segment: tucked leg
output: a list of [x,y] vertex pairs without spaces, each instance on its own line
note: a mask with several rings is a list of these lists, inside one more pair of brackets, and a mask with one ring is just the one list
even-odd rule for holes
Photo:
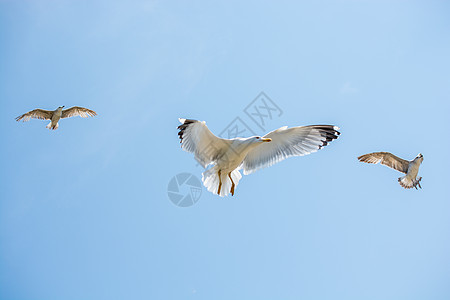
[[230,179],[232,183],[231,189],[230,193],[231,191],[232,196],[234,196],[234,192],[235,184],[232,179],[231,175],[231,171],[228,175],[228,176]]
[[218,171],[219,181],[219,185],[217,194],[220,195],[221,187],[222,187],[221,176],[221,170]]

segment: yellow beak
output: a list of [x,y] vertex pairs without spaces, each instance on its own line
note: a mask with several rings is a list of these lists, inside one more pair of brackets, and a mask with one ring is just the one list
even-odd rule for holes
[[270,142],[273,140],[270,138],[261,138],[261,141],[264,142]]

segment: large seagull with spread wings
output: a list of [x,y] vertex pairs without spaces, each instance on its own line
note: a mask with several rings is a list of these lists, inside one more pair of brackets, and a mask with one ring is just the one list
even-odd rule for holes
[[194,154],[197,161],[205,168],[212,165],[209,169],[205,170],[202,175],[202,181],[208,191],[221,196],[234,195],[234,191],[242,176],[239,170],[243,169],[244,176],[250,174],[262,168],[270,166],[292,156],[303,156],[317,151],[339,136],[338,127],[330,125],[314,125],[289,128],[285,126],[271,132],[262,137],[258,136],[243,138],[224,139],[216,136],[206,126],[205,122],[187,119],[178,119],[182,123],[178,127],[181,146],[183,150]]
[[50,120],[50,123],[45,127],[51,130],[56,130],[59,126],[58,121],[63,118],[67,118],[75,116],[79,116],[85,118],[90,116],[92,117],[98,114],[94,111],[86,108],[80,107],[75,106],[68,109],[62,110],[66,106],[61,106],[56,109],[57,110],[51,111],[40,109],[35,109],[24,114],[16,118],[16,121],[24,120],[22,122],[29,121],[31,118],[45,120]]
[[358,160],[362,162],[375,164],[380,163],[384,165],[406,174],[406,175],[399,178],[398,179],[399,184],[406,189],[421,187],[420,182],[423,177],[417,177],[418,172],[421,164],[423,160],[423,156],[420,152],[412,161],[405,160],[398,157],[388,152],[373,152],[375,153],[366,154],[358,157]]

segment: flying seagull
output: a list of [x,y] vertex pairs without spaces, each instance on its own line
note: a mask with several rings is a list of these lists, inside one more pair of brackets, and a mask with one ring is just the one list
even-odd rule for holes
[[16,118],[16,121],[24,120],[22,122],[29,121],[31,118],[45,120],[50,120],[50,123],[45,127],[51,130],[56,130],[59,126],[58,121],[62,118],[67,118],[75,116],[79,116],[85,118],[90,116],[92,117],[98,114],[94,111],[86,108],[75,106],[68,109],[63,110],[64,106],[59,106],[55,111],[51,111],[40,109],[36,109],[28,112]]
[[420,153],[411,161],[404,160],[388,152],[373,152],[375,153],[366,154],[358,157],[358,160],[362,162],[375,164],[380,163],[384,165],[406,174],[406,175],[398,178],[399,184],[406,189],[409,189],[413,187],[417,189],[417,185],[421,188],[420,182],[422,177],[416,178],[421,164],[423,160],[423,155]]
[[182,123],[178,127],[181,146],[183,150],[194,154],[197,161],[205,168],[209,165],[213,166],[202,173],[202,181],[208,191],[221,196],[234,195],[234,191],[242,176],[239,170],[243,169],[244,176],[250,174],[262,168],[270,166],[292,156],[303,156],[317,151],[339,136],[338,127],[330,125],[314,125],[289,128],[285,126],[271,132],[262,137],[258,136],[243,138],[224,139],[216,136],[208,129],[205,122],[188,119],[178,119]]

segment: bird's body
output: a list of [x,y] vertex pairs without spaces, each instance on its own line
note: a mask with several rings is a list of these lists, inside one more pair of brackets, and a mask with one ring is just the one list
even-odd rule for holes
[[[230,140],[228,148],[221,156],[217,158],[215,166],[204,172],[202,179],[208,190],[214,193],[216,192],[220,195],[226,195],[228,190],[234,196],[234,190],[242,177],[242,176],[238,169],[244,159],[249,152],[260,144],[252,142],[251,138],[237,138]],[[228,187],[228,183],[232,183],[230,187]],[[218,178],[219,183],[216,182]],[[230,181],[227,181],[229,177]]]
[[419,156],[414,159],[414,160],[410,161],[406,175],[405,174],[404,179],[400,178],[399,179],[400,184],[405,188],[410,188],[415,187],[417,190],[417,184],[421,189],[420,183],[420,179],[421,181],[422,177],[417,177],[419,170],[419,168],[423,160],[423,157],[420,153]]
[[210,191],[223,197],[230,193],[234,196],[234,190],[242,176],[238,170],[242,169],[245,175],[252,173],[259,169],[272,165],[291,156],[301,156],[315,152],[339,136],[336,126],[326,125],[319,125],[295,127],[291,128],[283,127],[269,133],[262,137],[257,136],[246,138],[222,139],[211,133],[204,122],[186,119],[179,119],[182,124],[178,126],[181,145],[185,151],[193,153],[198,162],[205,168],[209,165],[214,165],[203,173],[202,180],[206,188]]
[[423,155],[419,153],[414,159],[410,161],[402,159],[388,152],[374,152],[357,157],[359,161],[367,163],[371,163],[375,164],[380,163],[401,172],[407,175],[398,178],[399,184],[406,189],[421,187],[420,182],[423,177],[417,177],[420,165],[423,161]]
[[74,116],[79,116],[84,118],[97,115],[95,111],[85,108],[76,106],[65,110],[63,110],[64,106],[61,106],[56,109],[57,110],[51,111],[40,109],[36,109],[26,113],[16,118],[16,122],[17,121],[23,120],[23,122],[30,120],[32,118],[44,120],[50,120],[50,123],[45,127],[51,130],[55,130],[59,127],[59,123],[58,123],[61,118],[66,118]]
[[48,128],[52,130],[56,130],[59,126],[59,124],[58,123],[62,115],[62,111],[63,107],[57,107],[59,108],[55,110],[52,115],[50,123],[45,127]]

